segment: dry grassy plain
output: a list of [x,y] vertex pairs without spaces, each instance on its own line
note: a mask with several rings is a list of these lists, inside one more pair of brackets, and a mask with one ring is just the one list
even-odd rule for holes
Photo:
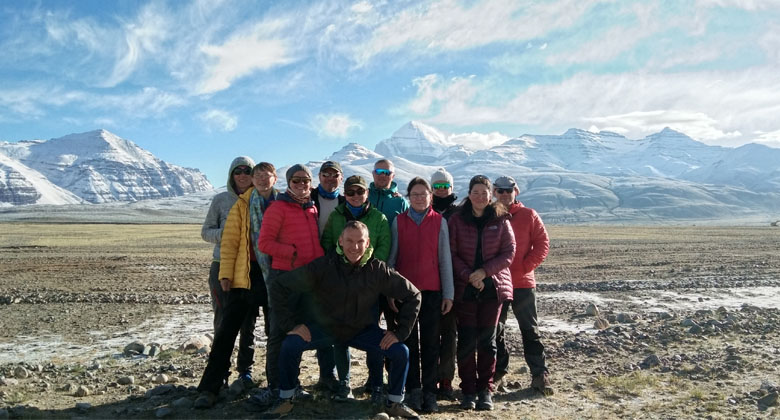
[[[742,308],[705,312],[695,307],[682,307],[666,320],[638,304],[636,298],[655,290],[680,290],[712,296],[729,286],[744,288],[780,287],[780,227],[723,227],[549,226],[551,246],[549,258],[537,272],[540,284],[540,317],[582,322],[585,303],[553,297],[556,292],[586,290],[611,298],[603,313],[613,318],[613,327],[599,334],[556,331],[545,338],[557,393],[547,399],[528,391],[528,379],[522,371],[522,348],[515,333],[510,339],[514,355],[509,376],[513,391],[496,395],[496,411],[476,414],[482,418],[778,418],[777,407],[763,408],[756,402],[780,382],[780,322],[777,309]],[[95,344],[95,331],[114,336],[167,314],[174,307],[207,315],[209,309],[206,283],[212,246],[200,239],[200,225],[141,225],[1,223],[0,228],[0,343],[11,345],[21,336],[60,334],[71,343]],[[200,373],[205,365],[203,357],[168,351],[164,360],[127,361],[106,355],[99,370],[90,376],[74,365],[94,363],[95,356],[79,361],[59,356],[56,347],[50,352],[54,372],[0,384],[0,411],[4,406],[10,416],[53,417],[155,417],[155,410],[170,404],[172,399],[195,396],[184,389],[170,397],[145,397],[136,390],[112,386],[118,375],[134,373],[148,389],[150,376],[171,364]],[[367,403],[337,404],[323,401],[296,406],[297,417],[371,417]],[[223,401],[212,411],[175,410],[171,417],[251,417],[240,401]],[[730,315],[735,326],[690,335],[680,324],[684,318],[722,322]],[[84,382],[99,392],[81,399],[57,389],[64,382]],[[441,419],[474,417],[474,413],[460,412],[453,403],[442,402],[442,412],[426,418]],[[0,367],[0,377],[12,378],[15,367],[28,361],[21,357]],[[639,370],[638,366],[650,355],[657,355],[661,363]],[[629,314],[632,322],[615,326],[614,315]],[[80,401],[93,404],[89,411],[79,412],[72,407]],[[198,378],[178,377],[179,385],[195,385]],[[307,358],[312,367],[302,381],[306,386],[315,365]],[[355,387],[364,374],[361,367],[357,367]],[[190,327],[182,320],[182,335]],[[261,368],[254,376],[262,382]]]

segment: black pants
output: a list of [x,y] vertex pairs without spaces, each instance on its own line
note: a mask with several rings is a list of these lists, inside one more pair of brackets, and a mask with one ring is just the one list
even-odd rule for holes
[[[539,331],[535,288],[514,289],[514,299],[511,303],[512,310],[518,322],[522,337],[525,361],[529,367],[532,377],[547,372],[544,350]],[[504,375],[508,372],[509,356],[505,340],[505,326],[507,318],[509,301],[503,306],[496,331],[497,353],[496,372],[495,376],[499,377]]]
[[446,314],[441,316],[440,323],[440,341],[439,360],[438,377],[439,381],[447,381],[452,382],[454,378],[456,358],[456,348],[457,326],[454,307]]
[[254,332],[256,320],[259,313],[259,308],[263,306],[266,328],[266,334],[268,334],[267,292],[259,266],[256,262],[251,262],[250,269],[251,289],[238,288],[222,293],[223,298],[221,302],[221,321],[217,329],[207,365],[198,387],[198,391],[207,391],[217,394],[223,382],[229,374],[230,359],[235,343],[236,338],[240,332],[237,366],[239,372],[251,372],[254,359]]
[[422,302],[418,317],[409,336],[404,343],[409,349],[409,368],[406,383],[406,390],[418,389],[422,386],[423,391],[435,393],[437,388],[439,355],[439,324],[441,316],[441,307],[442,297],[440,291],[421,291]]

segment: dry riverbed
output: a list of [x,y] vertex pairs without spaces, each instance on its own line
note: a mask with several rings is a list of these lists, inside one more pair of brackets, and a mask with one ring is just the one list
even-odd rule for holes
[[[670,227],[550,226],[551,254],[538,272],[540,317],[556,394],[546,398],[530,391],[517,328],[511,328],[508,339],[512,352],[508,388],[495,395],[496,410],[475,415],[482,418],[779,418],[778,387],[780,380],[780,227]],[[226,390],[213,410],[193,411],[194,390],[205,365],[211,318],[206,282],[212,246],[200,240],[198,225],[111,225],[2,223],[0,241],[0,418],[84,417],[89,418],[252,418],[258,415],[246,410],[245,399],[250,391]],[[332,403],[323,395],[295,406],[294,418],[374,418],[376,414],[363,396],[350,403]],[[440,401],[441,412],[425,419],[473,418],[476,413],[459,411],[456,402]],[[304,386],[313,385],[318,374],[313,354],[306,354],[301,377]],[[365,380],[364,357],[354,351],[353,387]],[[256,354],[257,366],[263,365],[264,351],[261,346]],[[263,382],[262,368],[255,368],[255,380]]]

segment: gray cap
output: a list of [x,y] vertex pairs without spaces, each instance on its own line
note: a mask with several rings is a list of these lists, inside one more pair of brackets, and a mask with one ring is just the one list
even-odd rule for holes
[[494,188],[502,188],[506,189],[511,188],[516,188],[517,186],[516,182],[515,181],[512,177],[508,176],[500,176],[495,180],[494,184]]
[[321,165],[320,169],[320,173],[326,169],[334,169],[338,171],[339,173],[343,174],[342,168],[341,167],[339,163],[334,161],[326,161]]
[[312,178],[312,174],[309,168],[302,164],[295,164],[290,167],[286,172],[286,180],[289,185],[290,180],[296,172],[300,171],[304,171],[310,179]]
[[431,185],[438,182],[445,181],[451,185],[455,184],[452,175],[443,168],[439,168],[431,177]]

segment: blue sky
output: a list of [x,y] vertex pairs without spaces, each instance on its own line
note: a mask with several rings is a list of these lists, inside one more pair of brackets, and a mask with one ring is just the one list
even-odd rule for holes
[[356,1],[132,1],[5,1],[0,4],[0,140],[45,139],[102,128],[132,141],[170,163],[201,169],[217,187],[223,183],[228,162],[240,154],[282,165],[324,158],[350,141],[372,148],[409,120],[418,120],[451,134],[483,133],[460,137],[472,147],[485,147],[522,134],[559,134],[570,128],[615,131],[635,140],[670,126],[704,143],[731,146],[754,142],[780,147],[780,3],[772,0],[613,1],[584,0]]

